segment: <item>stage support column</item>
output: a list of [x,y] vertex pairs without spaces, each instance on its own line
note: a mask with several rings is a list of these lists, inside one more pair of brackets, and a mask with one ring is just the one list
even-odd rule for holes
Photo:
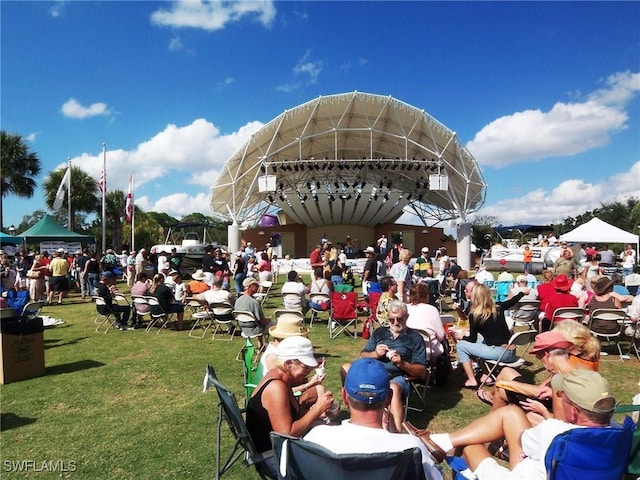
[[235,260],[234,254],[240,250],[241,242],[241,236],[239,226],[235,221],[230,225],[228,227],[228,238],[229,258]]
[[461,268],[471,272],[471,224],[463,221],[457,225],[457,262]]

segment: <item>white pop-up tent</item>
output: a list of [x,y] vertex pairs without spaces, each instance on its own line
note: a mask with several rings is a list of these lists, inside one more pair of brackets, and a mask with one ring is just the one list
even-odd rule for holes
[[638,248],[639,236],[628,232],[605,222],[597,218],[593,218],[588,222],[571,231],[560,236],[560,241],[573,242],[608,243],[614,243],[635,244]]

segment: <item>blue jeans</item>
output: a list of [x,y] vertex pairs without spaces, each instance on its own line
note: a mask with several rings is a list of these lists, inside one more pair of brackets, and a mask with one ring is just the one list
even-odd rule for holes
[[[470,362],[472,358],[478,358],[486,360],[498,360],[505,349],[501,346],[487,346],[479,335],[477,342],[474,343],[464,340],[459,341],[456,345],[457,356],[460,363]],[[502,359],[503,362],[513,362],[516,358],[516,350],[514,349],[507,352]]]
[[97,273],[87,273],[86,278],[88,294],[90,296],[96,295],[97,293],[97,289],[99,282],[99,274]]

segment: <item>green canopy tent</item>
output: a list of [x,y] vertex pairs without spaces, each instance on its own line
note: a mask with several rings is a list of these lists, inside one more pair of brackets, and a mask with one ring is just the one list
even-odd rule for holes
[[80,234],[69,230],[59,223],[52,216],[45,215],[33,226],[20,234],[26,243],[37,243],[45,241],[76,242],[93,244],[96,241],[94,236]]
[[11,245],[19,245],[23,243],[23,237],[21,236],[14,236],[6,234],[2,232],[0,232],[0,246]]

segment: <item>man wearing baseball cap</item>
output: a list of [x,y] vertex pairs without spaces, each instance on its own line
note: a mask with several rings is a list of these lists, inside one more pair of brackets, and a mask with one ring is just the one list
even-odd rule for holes
[[414,268],[414,275],[419,279],[423,279],[427,277],[427,271],[433,268],[432,267],[431,260],[429,256],[429,251],[428,247],[424,246],[421,250],[421,254],[416,260]]
[[[554,382],[562,399],[565,421],[549,417],[533,428],[521,407],[509,405],[493,411],[455,432],[448,434],[430,434],[426,431],[418,431],[424,441],[440,447],[442,452],[459,447],[463,447],[463,455],[467,464],[479,480],[543,480],[547,478],[544,460],[550,444],[557,435],[571,429],[581,427],[608,427],[612,417],[616,402],[609,384],[598,372],[585,369],[576,369]],[[509,448],[509,468],[501,466],[490,454],[484,444],[505,437]]]
[[[103,299],[109,311],[115,313],[117,326],[119,330],[133,330],[135,327],[128,327],[128,322],[131,311],[130,306],[119,305],[113,302],[113,297],[117,293],[116,282],[116,278],[114,273],[108,270],[102,272],[100,281],[97,288],[97,295]],[[104,314],[108,313],[107,311],[103,312],[99,310],[99,313]]]
[[350,410],[350,419],[344,420],[340,426],[319,425],[313,428],[304,438],[320,445],[337,454],[394,452],[416,447],[421,449],[425,476],[429,480],[438,480],[443,479],[425,445],[416,438],[409,435],[389,432],[384,428],[385,410],[390,405],[392,394],[387,370],[381,362],[372,358],[362,358],[353,362],[347,374],[341,394],[343,402]]

